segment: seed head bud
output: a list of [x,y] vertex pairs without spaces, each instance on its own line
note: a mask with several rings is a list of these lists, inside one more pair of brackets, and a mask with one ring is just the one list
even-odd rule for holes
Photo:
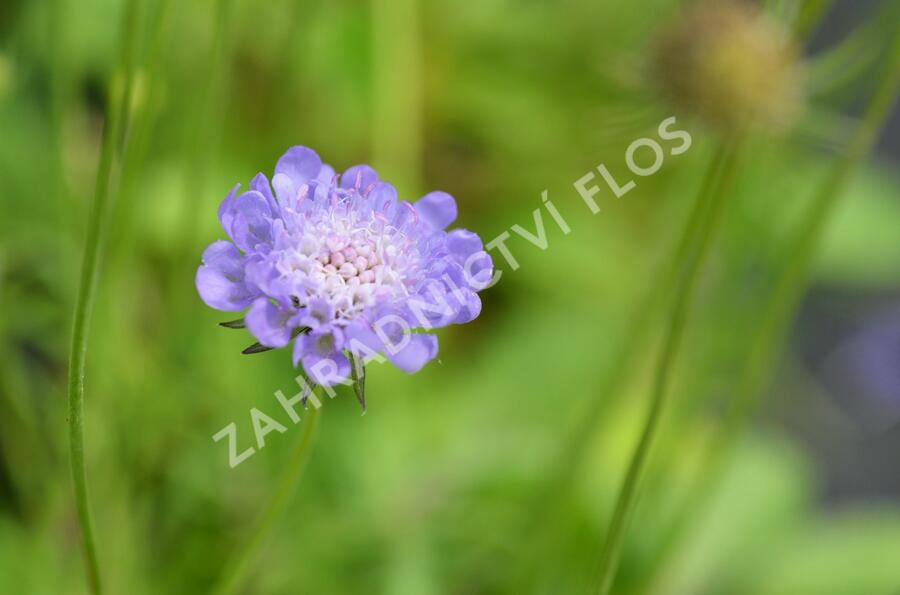
[[777,22],[761,12],[757,6],[738,0],[703,0],[688,7],[661,34],[655,45],[653,59],[653,74],[665,96],[679,108],[692,112],[712,127],[725,132],[750,129],[777,131],[789,128],[802,110],[804,99],[804,71],[797,48],[784,28]]

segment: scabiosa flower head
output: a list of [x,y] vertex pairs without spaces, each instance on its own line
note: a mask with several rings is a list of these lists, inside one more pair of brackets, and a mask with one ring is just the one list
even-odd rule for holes
[[243,321],[262,346],[276,349],[293,343],[293,359],[317,384],[330,385],[348,378],[352,369],[348,356],[366,360],[383,356],[403,371],[414,373],[438,353],[437,337],[424,331],[451,324],[469,322],[479,315],[482,303],[476,292],[490,284],[492,264],[477,234],[463,229],[446,230],[458,215],[454,198],[443,192],[431,192],[414,203],[398,200],[397,191],[366,165],[353,166],[339,176],[309,148],[297,146],[289,149],[278,161],[271,182],[261,172],[251,182],[247,193],[235,187],[219,206],[219,221],[231,241],[216,241],[205,250],[196,277],[197,290],[208,306],[225,311],[248,310]]
[[727,132],[751,128],[772,131],[787,129],[802,111],[804,100],[804,72],[797,49],[789,34],[779,23],[762,13],[759,7],[744,0],[700,0],[685,9],[657,40],[653,63],[653,74],[662,92],[676,105],[697,115],[712,127]]

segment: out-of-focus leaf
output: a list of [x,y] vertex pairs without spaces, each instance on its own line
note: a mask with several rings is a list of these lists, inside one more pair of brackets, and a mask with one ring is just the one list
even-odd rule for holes
[[900,277],[900,200],[900,178],[876,167],[870,167],[860,171],[838,206],[839,211],[830,224],[817,260],[818,264],[817,274],[819,279],[839,285],[851,285],[859,287],[875,287],[896,286]]
[[900,591],[900,515],[896,510],[875,508],[838,513],[832,518],[823,518],[791,538],[771,543],[766,562],[758,567],[756,582],[748,587],[744,593],[758,595],[892,595]]

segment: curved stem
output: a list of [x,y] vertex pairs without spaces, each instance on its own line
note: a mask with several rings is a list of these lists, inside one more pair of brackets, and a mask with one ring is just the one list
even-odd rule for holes
[[736,158],[736,148],[722,148],[727,154],[724,158],[721,177],[714,186],[711,203],[698,233],[698,237],[680,278],[661,352],[657,365],[652,389],[650,406],[639,441],[629,463],[624,482],[619,493],[607,536],[600,557],[596,592],[605,595],[611,588],[616,572],[627,525],[637,497],[640,480],[662,415],[669,386],[671,373],[677,358],[700,271],[707,256],[720,220],[725,197],[728,193],[735,170]]
[[102,260],[108,234],[107,221],[110,208],[110,181],[117,148],[127,126],[133,76],[133,58],[137,36],[137,1],[132,0],[127,4],[123,34],[123,56],[124,82],[119,96],[111,98],[109,112],[103,127],[103,139],[93,202],[88,222],[87,236],[75,306],[67,387],[70,460],[76,506],[79,521],[86,564],[87,579],[91,592],[98,594],[103,591],[88,492],[84,453],[84,379],[90,321],[95,301]]
[[556,518],[554,514],[547,514],[546,505],[554,500],[556,494],[567,492],[583,460],[590,441],[605,413],[612,406],[638,355],[643,352],[649,342],[651,327],[657,320],[673,291],[683,264],[695,243],[697,232],[708,210],[712,186],[722,166],[724,151],[716,151],[703,178],[697,197],[691,208],[672,255],[665,258],[653,277],[654,281],[644,291],[622,328],[613,361],[606,366],[597,383],[597,388],[588,391],[596,395],[588,401],[584,410],[578,413],[574,428],[564,434],[564,442],[553,457],[553,462],[547,466],[551,474],[541,489],[536,490],[529,502],[534,511],[526,518],[533,519],[528,530],[530,534],[540,533],[540,537],[532,540],[528,552],[523,558],[524,572],[518,575],[517,591],[524,592],[532,585],[541,566],[539,562],[554,545],[548,533],[555,526]]
[[269,503],[261,515],[256,527],[234,563],[225,572],[212,592],[218,595],[229,595],[237,592],[259,555],[275,523],[283,516],[291,497],[300,481],[318,425],[319,411],[314,406],[302,424],[301,433],[287,462],[283,473]]
[[[612,395],[617,391],[634,356],[641,351],[647,338],[649,328],[665,305],[665,299],[673,291],[684,261],[694,247],[697,233],[709,210],[713,186],[723,166],[726,151],[718,150],[715,154],[702,183],[697,199],[692,208],[674,254],[663,266],[650,287],[630,316],[629,323],[624,326],[625,331],[621,347],[617,352],[615,359],[602,383],[601,397],[593,399],[577,431],[569,434],[570,438],[561,451],[559,459],[563,464],[556,466],[560,473],[567,473],[576,467],[584,453],[598,421],[608,406],[609,398],[601,398]],[[557,493],[555,489],[547,495]]]
[[759,332],[754,340],[736,397],[720,436],[723,441],[731,442],[754,409],[754,405],[770,372],[773,352],[786,334],[792,318],[802,296],[817,247],[838,200],[860,162],[869,151],[888,115],[900,88],[900,34],[895,34],[887,75],[881,81],[842,159],[838,162],[815,195],[804,223],[789,253],[789,258],[770,301],[767,306]]
[[754,395],[758,394],[764,381],[768,376],[767,356],[785,333],[803,292],[816,249],[839,198],[859,163],[869,151],[889,113],[900,86],[900,34],[895,34],[886,76],[882,79],[843,157],[835,166],[816,194],[803,225],[789,253],[788,262],[765,312],[764,320],[754,345],[735,405],[738,409],[735,417],[744,417],[746,411],[750,409]]
[[838,200],[860,162],[870,150],[900,89],[900,34],[895,34],[886,74],[881,80],[843,157],[835,166],[819,188],[813,199],[801,228],[788,252],[788,261],[783,270],[772,296],[765,309],[760,329],[753,341],[735,399],[731,405],[712,456],[716,457],[727,451],[750,415],[770,373],[773,360],[772,354],[787,333],[806,284],[815,253],[828,222],[835,210]]
[[421,61],[422,32],[419,0],[370,0],[372,47],[372,153],[375,168],[389,170],[391,179],[398,182],[398,186],[414,191],[421,186],[423,131],[423,69]]
[[773,293],[763,311],[758,331],[752,339],[745,364],[733,399],[720,426],[706,449],[706,458],[700,466],[702,470],[685,499],[685,508],[667,540],[665,550],[670,551],[702,510],[736,443],[742,434],[764,392],[766,381],[770,378],[775,357],[787,334],[806,285],[815,252],[827,224],[843,191],[860,162],[868,152],[890,112],[890,108],[900,89],[900,35],[896,35],[886,74],[881,80],[845,153],[816,192],[798,234],[786,252],[788,261],[782,270]]
[[192,117],[189,126],[183,176],[185,197],[187,197],[184,216],[184,225],[181,235],[184,239],[182,254],[191,253],[196,249],[195,243],[194,222],[198,220],[202,199],[206,190],[206,177],[212,157],[217,146],[215,124],[221,117],[222,101],[215,101],[216,93],[226,77],[229,40],[235,0],[214,0],[213,29],[211,45],[206,63],[205,75],[199,83],[196,91]]

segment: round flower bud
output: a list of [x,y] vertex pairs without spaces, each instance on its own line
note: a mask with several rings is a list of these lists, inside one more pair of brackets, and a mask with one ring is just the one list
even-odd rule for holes
[[653,74],[663,93],[678,107],[694,113],[709,125],[726,132],[748,129],[782,130],[789,127],[801,112],[804,100],[803,82],[804,72],[797,49],[786,30],[754,5],[736,0],[700,1],[687,9],[662,33],[656,44],[653,59]]

